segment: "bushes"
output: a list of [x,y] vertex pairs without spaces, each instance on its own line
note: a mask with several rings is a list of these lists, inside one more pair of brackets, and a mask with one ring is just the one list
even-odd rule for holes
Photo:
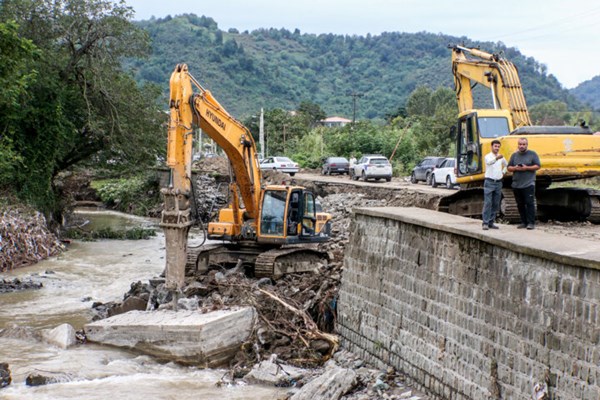
[[100,198],[107,206],[116,210],[144,216],[148,215],[148,211],[160,203],[158,177],[153,173],[145,173],[127,178],[108,179],[92,181],[91,187],[96,190]]

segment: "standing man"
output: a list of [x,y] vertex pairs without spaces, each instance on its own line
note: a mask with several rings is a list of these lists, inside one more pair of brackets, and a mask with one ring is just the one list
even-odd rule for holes
[[505,169],[507,165],[507,162],[503,155],[498,152],[502,143],[498,140],[491,141],[491,152],[486,155],[484,160],[486,165],[484,185],[484,202],[482,219],[483,221],[482,230],[495,229],[500,229],[494,224],[500,205],[502,189],[502,180]]
[[528,149],[528,142],[527,138],[520,138],[518,141],[518,151],[512,154],[508,164],[508,171],[513,172],[512,185],[514,195],[520,216],[521,222],[517,229],[525,228],[531,230],[535,228],[535,180],[536,172],[541,166],[539,158],[536,152]]

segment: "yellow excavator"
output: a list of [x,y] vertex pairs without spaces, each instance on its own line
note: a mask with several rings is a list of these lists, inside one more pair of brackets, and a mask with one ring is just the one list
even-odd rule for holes
[[[501,152],[507,160],[517,149],[517,139],[524,137],[528,139],[530,149],[538,153],[542,166],[536,176],[536,196],[538,219],[587,220],[600,224],[600,191],[567,187],[549,188],[552,183],[562,182],[600,176],[600,136],[596,135],[587,126],[533,126],[531,121],[517,70],[514,64],[497,54],[491,54],[478,49],[455,45],[449,46],[452,50],[452,68],[459,111],[456,138],[457,180],[461,188],[457,193],[441,200],[439,209],[454,214],[480,218],[483,204],[483,185],[485,169],[484,156],[491,151],[491,141],[497,138],[501,143]],[[501,212],[508,221],[519,221],[518,213],[510,187],[512,179],[511,173],[504,177],[504,185]],[[492,108],[475,108],[474,104],[476,95],[474,89],[478,84],[484,86],[491,95]]]
[[[327,263],[327,254],[317,249],[317,244],[329,240],[331,215],[317,211],[319,206],[314,194],[302,187],[287,184],[263,186],[255,143],[249,130],[231,116],[216,100],[208,90],[204,89],[189,72],[186,64],[178,64],[171,76],[167,156],[167,165],[170,169],[170,181],[168,187],[160,189],[165,199],[160,225],[164,229],[166,245],[166,281],[169,288],[174,290],[183,288],[186,267],[196,272],[206,270],[212,265],[241,265],[252,268],[256,277],[277,277],[286,273],[312,270],[320,263]],[[192,176],[192,151],[193,133],[195,128],[200,128],[220,146],[229,159],[232,175],[232,181],[229,188],[231,201],[229,205],[219,211],[218,221],[208,223],[207,236],[213,243],[192,247],[188,245],[188,232],[194,221],[192,210],[193,193]]]

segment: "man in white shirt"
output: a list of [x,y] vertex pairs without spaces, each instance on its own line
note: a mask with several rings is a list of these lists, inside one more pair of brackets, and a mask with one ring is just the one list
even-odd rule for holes
[[503,155],[499,153],[501,142],[498,140],[493,140],[491,144],[492,151],[486,155],[484,160],[486,165],[484,185],[484,202],[482,218],[483,222],[482,226],[483,230],[494,229],[500,229],[494,223],[499,210],[502,191],[502,179],[507,166],[507,162]]

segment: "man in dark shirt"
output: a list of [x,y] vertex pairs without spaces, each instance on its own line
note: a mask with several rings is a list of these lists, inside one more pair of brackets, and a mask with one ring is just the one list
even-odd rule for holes
[[512,154],[508,164],[508,171],[513,173],[512,182],[512,186],[514,195],[520,216],[521,224],[517,227],[521,229],[525,228],[531,230],[535,228],[535,180],[536,172],[541,166],[539,158],[536,152],[528,149],[528,142],[527,138],[520,138],[518,141],[518,151]]

